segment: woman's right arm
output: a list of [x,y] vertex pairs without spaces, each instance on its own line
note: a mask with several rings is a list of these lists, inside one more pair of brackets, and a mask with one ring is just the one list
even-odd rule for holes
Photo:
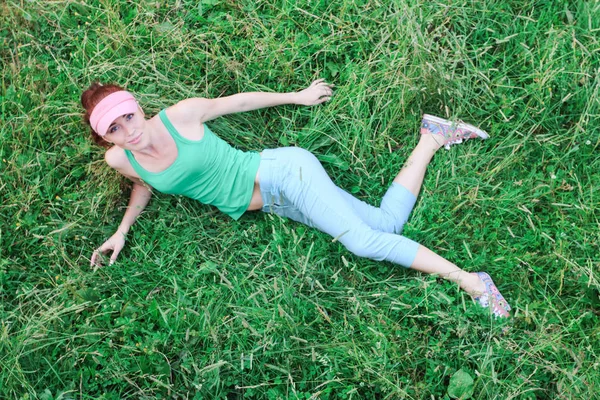
[[128,233],[130,228],[135,222],[137,218],[149,202],[151,195],[151,191],[144,185],[138,182],[134,182],[129,202],[127,209],[119,226],[116,232],[120,232],[124,238]]
[[105,254],[111,251],[110,264],[114,263],[125,244],[125,238],[129,230],[148,203],[151,196],[151,188],[144,184],[132,167],[124,151],[116,146],[114,146],[105,152],[105,160],[109,166],[132,181],[133,185],[131,194],[127,209],[119,226],[116,232],[97,249],[93,253],[91,259],[91,266],[97,265],[98,258],[100,253]]
[[105,254],[112,250],[112,254],[110,258],[110,264],[114,263],[120,252],[123,248],[125,244],[125,239],[127,234],[137,218],[149,202],[151,195],[150,189],[133,178],[134,182],[128,206],[121,222],[116,232],[97,249],[93,252],[90,265],[92,266],[97,265],[98,257],[100,253]]
[[127,209],[119,226],[118,231],[122,232],[125,237],[134,223],[137,218],[149,202],[151,195],[151,191],[144,185],[138,182],[134,182],[129,202]]

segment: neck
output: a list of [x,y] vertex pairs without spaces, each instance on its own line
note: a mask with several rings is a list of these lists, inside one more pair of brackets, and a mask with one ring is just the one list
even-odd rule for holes
[[157,144],[149,144],[149,145],[141,149],[137,150],[134,150],[131,152],[143,154],[145,156],[153,158],[161,158],[161,153],[159,150],[160,145],[159,147]]
[[152,119],[146,121],[144,134],[147,135],[147,145],[142,149],[132,151],[135,153],[139,153],[147,157],[154,158],[160,158],[164,155],[165,143],[165,139],[155,127],[156,126],[152,123]]

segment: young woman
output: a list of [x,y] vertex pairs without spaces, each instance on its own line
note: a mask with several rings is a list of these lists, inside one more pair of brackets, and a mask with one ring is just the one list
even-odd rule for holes
[[427,166],[437,150],[474,138],[486,139],[489,135],[476,127],[463,123],[453,124],[443,119],[428,115],[423,116],[419,142],[385,194],[378,209],[355,198],[335,185],[314,155],[298,147],[266,149],[259,153],[236,150],[213,133],[205,123],[223,115],[285,104],[314,105],[328,101],[332,95],[332,86],[320,78],[302,91],[294,93],[243,93],[216,99],[192,98],[181,101],[148,120],[132,94],[115,85],[92,84],[80,97],[85,110],[84,119],[91,127],[94,141],[108,148],[104,157],[108,165],[134,182],[128,207],[116,232],[92,254],[91,264],[96,265],[100,253],[112,252],[110,263],[114,262],[124,246],[128,231],[151,197],[151,187],[163,193],[184,195],[215,206],[236,220],[247,211],[260,210],[284,216],[316,228],[334,237],[355,255],[376,260],[385,260],[426,273],[436,274],[457,284],[484,307],[490,307],[497,317],[508,317],[510,308],[487,273],[469,273],[412,240],[400,235],[419,193]]

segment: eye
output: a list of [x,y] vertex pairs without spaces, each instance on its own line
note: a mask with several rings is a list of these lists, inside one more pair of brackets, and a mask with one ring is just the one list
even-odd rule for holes
[[127,121],[133,118],[133,114],[128,114],[127,113],[126,118]]
[[117,128],[117,125],[115,125],[109,129],[108,133],[112,133],[116,132]]

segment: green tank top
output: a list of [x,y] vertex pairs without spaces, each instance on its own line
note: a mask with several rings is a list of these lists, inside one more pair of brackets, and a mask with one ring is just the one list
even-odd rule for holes
[[145,182],[160,192],[186,196],[206,204],[213,205],[236,220],[240,218],[247,209],[252,197],[255,177],[260,163],[260,155],[255,152],[245,152],[235,149],[226,142],[218,137],[204,124],[204,138],[196,141],[187,139],[180,135],[167,117],[164,109],[158,115],[177,145],[178,155],[175,161],[168,168],[163,171],[155,173],[145,170],[135,159],[132,152],[124,150],[133,168]]

